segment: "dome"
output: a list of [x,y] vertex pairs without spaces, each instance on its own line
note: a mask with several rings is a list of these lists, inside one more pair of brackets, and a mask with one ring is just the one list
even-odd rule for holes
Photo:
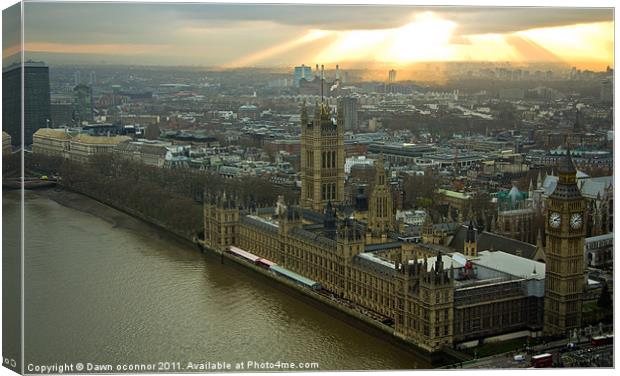
[[525,195],[521,192],[519,190],[516,186],[513,186],[509,192],[508,195],[508,199],[509,197],[510,201],[514,202],[522,200],[525,198]]

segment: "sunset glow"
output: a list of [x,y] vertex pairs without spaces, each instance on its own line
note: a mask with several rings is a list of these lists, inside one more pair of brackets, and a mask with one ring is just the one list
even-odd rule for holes
[[[458,8],[424,8],[407,7],[291,6],[260,5],[239,7],[219,5],[174,7],[170,5],[135,7],[101,4],[84,7],[50,5],[30,3],[27,8],[28,21],[25,25],[25,50],[37,59],[53,61],[94,61],[217,66],[227,68],[270,66],[289,66],[304,63],[341,64],[360,67],[386,64],[395,66],[431,62],[470,62],[557,63],[575,66],[579,69],[604,69],[608,65],[613,67],[614,22],[612,12],[603,9],[551,8],[471,8],[465,11]],[[3,58],[19,52],[19,39],[4,42]],[[66,19],[75,21],[69,28]],[[90,18],[90,14],[107,15]]]
[[358,30],[331,32],[325,30],[325,35],[332,34],[337,36],[336,40],[315,56],[315,60],[334,63],[340,61],[370,61],[398,63],[402,64],[429,61],[459,61],[568,62],[591,63],[595,65],[613,64],[613,22],[605,22],[536,29],[504,34],[488,34],[464,35],[454,38],[459,26],[454,22],[440,18],[432,13],[428,12],[419,15],[411,22],[399,28],[376,30]]

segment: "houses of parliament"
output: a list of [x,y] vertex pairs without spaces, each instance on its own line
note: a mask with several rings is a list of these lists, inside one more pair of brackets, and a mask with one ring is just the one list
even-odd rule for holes
[[[576,183],[576,172],[569,153],[561,160],[557,185],[545,206],[546,249],[485,231],[468,219],[459,225],[451,243],[439,241],[443,230],[427,218],[422,230],[422,241],[414,244],[399,239],[387,176],[381,157],[375,164],[375,177],[371,187],[367,213],[356,213],[344,204],[344,123],[340,107],[335,113],[325,103],[317,102],[311,117],[305,103],[301,110],[301,195],[298,203],[286,203],[281,196],[272,208],[258,208],[250,204],[242,206],[239,199],[226,194],[204,196],[204,246],[223,253],[232,245],[317,282],[335,297],[361,307],[379,317],[393,330],[393,334],[431,353],[471,341],[522,331],[543,334],[563,333],[581,325],[581,301],[586,279],[583,259],[586,205]],[[545,263],[538,261],[543,253]]]

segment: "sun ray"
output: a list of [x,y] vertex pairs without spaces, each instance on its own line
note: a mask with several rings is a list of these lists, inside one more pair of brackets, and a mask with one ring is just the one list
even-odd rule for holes
[[242,57],[230,63],[225,65],[225,67],[229,68],[249,66],[258,62],[263,61],[271,57],[288,51],[296,47],[328,37],[333,32],[321,30],[311,30],[300,38],[277,45]]

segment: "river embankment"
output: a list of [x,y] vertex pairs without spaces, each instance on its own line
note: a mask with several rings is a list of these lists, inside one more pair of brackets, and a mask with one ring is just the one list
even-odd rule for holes
[[[248,263],[228,254],[221,254],[203,246],[203,252],[215,261],[226,260],[225,262],[254,272],[269,280],[278,288],[326,312],[344,322],[375,336],[388,341],[395,345],[436,366],[446,365],[446,354],[437,353],[431,354],[420,349],[415,344],[395,336],[391,327],[378,322],[358,312],[317,293],[276,275],[260,267]],[[195,247],[194,239],[189,239],[186,235],[177,233],[154,220],[128,209],[119,208],[100,202],[96,198],[80,193],[65,189],[43,189],[32,192],[50,199],[63,206],[95,216],[117,227],[135,231],[144,232],[147,225],[156,233],[164,232],[191,247]]]

